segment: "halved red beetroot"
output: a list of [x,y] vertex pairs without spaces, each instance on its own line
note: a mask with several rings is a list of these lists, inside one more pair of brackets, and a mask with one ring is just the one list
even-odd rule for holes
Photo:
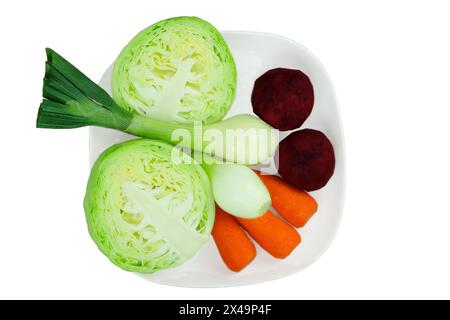
[[311,129],[305,129],[292,133],[280,142],[277,150],[276,163],[279,173],[285,181],[300,189],[311,191],[317,190],[325,186],[334,173],[335,161],[334,149],[330,141],[322,132]]
[[262,75],[255,81],[251,99],[254,113],[273,127],[282,131],[295,129],[300,127],[309,116],[312,110],[314,102],[314,93],[312,84],[308,76],[299,70],[282,68],[277,68],[268,71]]

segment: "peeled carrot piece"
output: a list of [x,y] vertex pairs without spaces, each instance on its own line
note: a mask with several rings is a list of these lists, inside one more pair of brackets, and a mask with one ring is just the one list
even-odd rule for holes
[[260,172],[256,172],[270,193],[273,208],[288,222],[292,225],[298,228],[305,226],[306,224],[318,209],[318,205],[314,198],[306,192],[298,189],[285,182],[279,176],[261,174]]
[[241,271],[244,268],[256,257],[256,250],[255,246],[251,240],[241,228],[234,218],[216,205],[216,213],[214,226],[212,230],[212,235],[223,261],[230,270],[237,272]]
[[286,258],[301,242],[301,237],[297,231],[287,223],[280,218],[275,216],[270,210],[263,215],[254,219],[247,219],[235,217],[235,218],[260,246],[270,254],[276,258]]

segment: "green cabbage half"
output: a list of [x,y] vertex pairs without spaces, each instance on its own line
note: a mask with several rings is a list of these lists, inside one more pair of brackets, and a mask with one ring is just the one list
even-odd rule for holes
[[219,121],[226,115],[234,99],[236,84],[236,68],[235,63],[227,45],[220,33],[209,23],[199,18],[193,17],[178,17],[161,21],[140,32],[122,51],[115,62],[112,81],[112,91],[114,100],[121,106],[128,110],[159,120],[174,121],[181,123],[192,123],[196,121],[201,121],[206,124]]
[[207,176],[199,164],[193,162],[192,158],[181,152],[175,153],[180,157],[178,163],[173,162],[171,158],[174,147],[165,143],[153,140],[137,139],[115,145],[103,152],[94,165],[88,183],[84,205],[90,235],[100,249],[113,263],[126,270],[143,273],[151,273],[158,270],[173,267],[181,264],[193,256],[208,239],[214,222],[214,200]]

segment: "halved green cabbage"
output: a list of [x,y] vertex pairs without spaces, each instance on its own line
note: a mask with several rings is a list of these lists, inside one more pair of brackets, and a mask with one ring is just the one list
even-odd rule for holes
[[102,153],[94,165],[88,183],[84,205],[90,235],[100,249],[113,263],[126,270],[143,273],[151,273],[158,270],[173,267],[181,264],[193,256],[208,239],[214,222],[214,201],[208,177],[199,164],[195,163],[191,157],[181,152],[174,152],[179,158],[177,163],[172,161],[173,146],[154,140],[137,139],[114,145]]
[[154,119],[187,123],[201,120],[204,124],[218,122],[226,115],[234,99],[236,84],[236,68],[235,63],[227,45],[220,33],[209,23],[199,18],[193,17],[178,17],[161,21],[140,32],[122,51],[115,62],[112,81],[112,91],[114,100],[122,107]]

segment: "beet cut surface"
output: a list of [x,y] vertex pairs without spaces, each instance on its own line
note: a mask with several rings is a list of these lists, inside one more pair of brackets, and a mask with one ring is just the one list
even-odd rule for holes
[[306,74],[299,70],[282,68],[277,68],[268,71],[262,75],[255,81],[251,99],[254,113],[273,127],[282,131],[295,129],[301,126],[311,113],[314,102],[314,93],[312,83]]
[[334,149],[330,141],[322,132],[311,129],[306,129],[294,132],[281,141],[277,150],[277,163],[278,171],[285,181],[300,189],[307,191],[312,191],[317,190],[325,186],[334,173],[335,161]]

